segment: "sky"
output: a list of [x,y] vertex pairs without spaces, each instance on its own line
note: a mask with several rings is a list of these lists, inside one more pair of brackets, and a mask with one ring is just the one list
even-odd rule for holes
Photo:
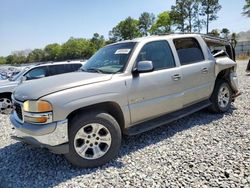
[[[143,11],[154,13],[156,15],[163,11],[170,10],[171,6],[175,4],[175,0],[70,0],[0,0],[0,56],[6,56],[15,51],[28,49],[43,48],[48,44],[53,43],[57,43],[61,44],[65,42],[71,37],[91,38],[95,32],[103,35],[108,39],[108,32],[122,20],[129,16],[137,19]],[[250,18],[246,18],[241,15],[242,9],[245,3],[245,0],[219,0],[219,3],[223,6],[218,15],[220,17],[210,25],[210,29],[218,28],[216,29],[228,28],[231,32],[250,31]]]

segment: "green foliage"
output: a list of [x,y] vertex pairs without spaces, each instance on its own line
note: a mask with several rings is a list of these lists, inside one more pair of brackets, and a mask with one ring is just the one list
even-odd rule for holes
[[246,2],[246,4],[244,5],[242,14],[245,16],[250,17],[250,0],[245,0]]
[[75,38],[71,37],[67,42],[62,45],[61,54],[62,59],[66,60],[69,59],[86,59],[90,57],[92,55],[93,51],[89,49],[90,45],[90,41],[82,38]]
[[141,36],[148,36],[150,33],[150,29],[154,23],[155,19],[155,17],[153,13],[143,12],[139,18],[139,29],[141,33]]
[[6,58],[4,57],[0,57],[0,64],[6,64]]
[[167,33],[171,32],[171,26],[172,24],[169,12],[167,11],[160,13],[157,17],[157,19],[155,23],[153,25],[151,29],[151,33],[154,34],[158,34]]
[[202,29],[205,23],[203,18],[200,13],[202,8],[201,1],[202,0],[176,0],[176,4],[175,5],[171,7],[170,16],[174,26],[176,26],[176,29],[181,31],[182,32],[197,32],[199,33]]
[[224,27],[221,31],[222,37],[227,39],[230,32],[229,29],[225,28]]
[[209,33],[208,34],[212,36],[219,37],[220,35],[220,31],[218,29],[214,29]]
[[219,5],[219,0],[201,0],[202,9],[201,10],[201,15],[205,16],[207,18],[204,20],[206,24],[206,30],[208,34],[209,31],[209,23],[212,21],[216,20],[218,18],[217,14],[220,9],[222,8],[220,4]]
[[105,44],[105,40],[103,35],[99,35],[98,33],[94,33],[94,34],[91,40],[89,41],[91,42],[90,47],[93,51],[94,52],[95,52],[99,49],[103,47]]
[[112,41],[116,41],[127,40],[135,38],[140,36],[139,26],[139,21],[130,17],[129,17],[122,21],[109,32],[110,40]]
[[27,62],[32,63],[36,62],[40,62],[45,61],[45,54],[44,50],[40,49],[35,49],[28,55],[27,60]]
[[52,44],[50,44],[45,47],[44,50],[44,56],[46,57],[44,57],[46,61],[57,61],[61,59],[61,49],[62,49],[61,45],[60,45],[56,43]]

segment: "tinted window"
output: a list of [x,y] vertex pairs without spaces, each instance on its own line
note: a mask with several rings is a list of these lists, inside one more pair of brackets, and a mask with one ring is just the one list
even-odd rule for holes
[[29,80],[42,78],[47,76],[46,71],[46,67],[37,67],[39,68],[35,68],[31,70],[27,73],[25,74],[26,78],[26,80]]
[[65,68],[64,64],[60,65],[52,65],[48,67],[49,69],[50,76],[61,74],[66,73],[67,72]]
[[146,44],[142,49],[139,54],[138,59],[137,57],[137,62],[142,61],[152,61],[155,70],[156,70],[175,67],[175,64],[171,49],[170,48],[169,44],[165,41],[157,41],[155,42],[151,42]]
[[78,70],[82,65],[80,64],[66,64],[65,67],[65,71],[68,72],[73,72]]
[[204,60],[204,56],[200,46],[197,40],[193,38],[183,38],[181,39],[174,39],[174,43],[178,54],[181,65],[184,65],[193,63],[198,62]]

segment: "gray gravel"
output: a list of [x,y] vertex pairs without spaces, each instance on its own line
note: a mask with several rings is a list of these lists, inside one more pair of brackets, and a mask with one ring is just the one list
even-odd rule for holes
[[242,61],[237,64],[239,64],[238,73],[243,93],[235,102],[232,109],[229,113],[222,115],[211,114],[203,110],[180,120],[146,133],[131,137],[126,137],[123,139],[122,146],[117,159],[100,168],[90,169],[82,169],[71,166],[62,156],[52,154],[44,150],[25,147],[20,143],[11,140],[9,135],[11,131],[10,124],[8,118],[0,115],[0,187],[90,187],[171,187],[250,187],[250,86],[250,76],[246,76],[245,69],[247,62]]

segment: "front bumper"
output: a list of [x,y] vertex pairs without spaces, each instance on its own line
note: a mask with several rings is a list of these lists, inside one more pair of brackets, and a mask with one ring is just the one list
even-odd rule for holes
[[66,120],[41,125],[26,123],[22,123],[18,121],[15,115],[15,113],[11,113],[10,120],[14,128],[14,132],[15,132],[12,136],[12,138],[17,140],[37,147],[46,148],[50,150],[55,153],[59,153],[63,154],[68,153],[69,149],[68,144],[68,121]]

